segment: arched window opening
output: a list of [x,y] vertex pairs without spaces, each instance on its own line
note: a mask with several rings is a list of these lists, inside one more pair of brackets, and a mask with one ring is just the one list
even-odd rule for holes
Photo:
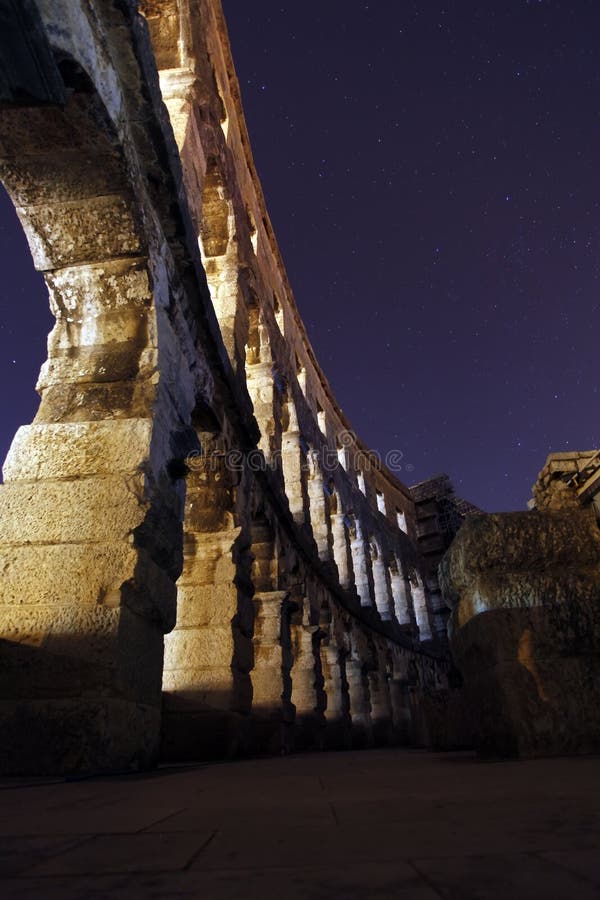
[[258,239],[258,235],[256,223],[254,216],[252,212],[249,207],[246,208],[248,227],[249,235],[252,248],[255,255],[257,255]]
[[398,527],[403,533],[407,533],[407,528],[406,517],[405,513],[398,508],[396,508],[396,519]]
[[357,485],[359,489],[363,494],[366,498],[367,491],[366,490],[366,485],[364,473],[362,470],[358,470],[356,474],[357,480]]
[[226,104],[224,99],[223,92],[219,79],[215,77],[217,84],[218,97],[220,102],[219,119],[222,132],[226,142],[227,142],[229,130],[229,121]]
[[317,402],[317,422],[319,429],[323,435],[323,436],[327,437],[327,424],[326,415],[324,410],[318,400]]
[[381,490],[376,490],[376,496],[377,508],[380,513],[385,516],[386,514],[386,507],[385,496]]
[[285,333],[284,326],[284,315],[282,306],[276,294],[277,293],[273,293],[273,303],[274,315],[276,323],[282,335]]
[[337,439],[336,438],[337,456],[338,462],[341,467],[347,472],[348,466],[348,461],[346,447],[344,443]]
[[298,383],[302,392],[305,397],[307,388],[306,381],[306,370],[300,359],[299,355],[296,353],[295,359],[296,361],[296,375]]
[[261,362],[261,352],[260,329],[259,325],[260,317],[260,313],[258,303],[253,300],[247,305],[248,317],[248,339],[246,345],[246,365],[252,366]]

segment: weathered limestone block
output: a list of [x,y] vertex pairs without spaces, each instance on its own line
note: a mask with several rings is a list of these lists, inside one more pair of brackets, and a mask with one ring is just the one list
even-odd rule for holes
[[11,482],[0,489],[0,567],[3,575],[0,602],[1,682],[0,721],[3,737],[0,767],[7,774],[89,771],[145,767],[157,761],[163,634],[173,626],[175,615],[175,585],[163,568],[157,565],[148,551],[134,545],[133,534],[143,533],[152,504],[141,477],[132,475],[127,484],[122,476],[65,481]]
[[33,481],[40,479],[82,478],[88,476],[114,476],[120,473],[130,473],[144,462],[151,439],[151,422],[147,419],[126,419],[118,421],[44,424],[34,424],[21,427],[16,434],[3,467],[5,481]]
[[109,258],[140,255],[141,246],[127,202],[120,194],[82,201],[22,208],[17,211],[25,229],[36,268],[44,271],[64,266]]
[[591,512],[580,510],[567,511],[515,513],[476,517],[465,523],[439,568],[445,597],[454,606],[450,628],[452,653],[463,676],[481,753],[528,756],[597,751],[600,747],[600,534]]

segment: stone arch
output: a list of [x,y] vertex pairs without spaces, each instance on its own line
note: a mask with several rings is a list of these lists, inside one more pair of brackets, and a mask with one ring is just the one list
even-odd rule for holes
[[[175,582],[181,570],[182,544],[181,510],[184,493],[180,463],[194,443],[188,431],[190,385],[164,354],[172,333],[168,318],[168,289],[156,251],[159,241],[132,147],[126,147],[89,75],[76,61],[61,52],[57,66],[67,92],[64,106],[7,105],[0,120],[0,174],[27,236],[36,268],[44,273],[56,322],[48,341],[49,356],[37,382],[42,401],[33,424],[19,429],[8,457],[0,502],[3,514],[1,551],[5,569],[0,634],[38,673],[37,682],[53,685],[40,710],[32,682],[17,685],[3,712],[2,727],[9,747],[28,747],[34,769],[47,771],[148,766],[158,753],[163,637],[175,621]],[[82,736],[77,748],[64,745],[75,722]],[[28,762],[20,755],[15,765],[27,772]],[[75,680],[81,695],[74,699],[70,685]],[[10,706],[21,709],[16,720]]]

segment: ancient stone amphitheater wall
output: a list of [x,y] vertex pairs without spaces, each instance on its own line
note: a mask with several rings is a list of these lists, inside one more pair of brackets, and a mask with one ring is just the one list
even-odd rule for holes
[[222,12],[218,0],[157,0],[120,4],[94,0],[27,0],[11,23],[10,37],[26,46],[1,97],[0,176],[15,203],[38,269],[44,272],[56,321],[38,385],[42,401],[34,423],[19,429],[6,462],[0,497],[0,650],[7,676],[0,689],[4,771],[79,771],[151,765],[159,755],[174,759],[426,740],[425,695],[445,687],[447,666],[438,651],[436,624],[416,547],[414,506],[408,489],[359,441],[346,421],[316,360],[294,301],[254,167]]

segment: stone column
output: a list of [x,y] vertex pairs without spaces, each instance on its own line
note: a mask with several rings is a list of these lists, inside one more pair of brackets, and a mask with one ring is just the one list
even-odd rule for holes
[[247,388],[253,404],[254,414],[260,430],[261,435],[258,447],[263,451],[266,460],[271,461],[275,433],[274,404],[274,391],[272,369],[272,363],[270,359],[266,362],[258,362],[252,365],[247,361],[246,369],[247,379]]
[[391,740],[392,716],[391,700],[387,676],[383,669],[370,670],[367,675],[371,710],[370,714],[374,743],[379,746],[389,744]]
[[350,745],[350,728],[348,686],[345,675],[345,667],[337,644],[332,637],[328,637],[320,646],[321,665],[323,676],[323,685],[326,698],[325,718],[326,722],[325,739],[325,745],[327,749],[348,749]]
[[341,512],[336,512],[331,517],[332,536],[333,546],[333,555],[338,571],[338,579],[341,586],[345,588],[349,587],[350,583],[350,573],[348,555],[348,548],[347,535],[345,523],[345,515]]
[[254,648],[254,667],[251,674],[253,692],[252,715],[256,749],[260,752],[271,753],[287,752],[290,748],[294,711],[293,705],[285,695],[284,670],[284,660],[282,642],[282,616],[288,595],[286,590],[254,593],[255,616],[253,644]]
[[390,621],[392,618],[392,613],[385,566],[380,549],[376,542],[372,542],[371,547],[371,557],[375,599],[376,607],[383,621]]
[[425,589],[421,582],[412,586],[412,594],[415,614],[421,642],[432,640],[432,635],[430,617],[427,601],[427,597]]
[[249,538],[233,521],[233,473],[228,471],[223,456],[209,454],[191,460],[185,518],[184,567],[178,586],[177,626],[166,640],[163,711],[162,756],[168,759],[228,758],[244,751],[247,744],[252,694],[250,675],[253,659],[252,637],[253,623],[252,584],[250,578]]
[[411,622],[410,603],[411,604],[409,583],[398,565],[391,569],[390,576],[395,616],[398,622],[402,626],[410,626]]
[[353,526],[350,533],[350,543],[353,566],[355,584],[358,596],[361,606],[371,606],[372,602],[371,591],[369,581],[365,545],[360,521],[355,518]]
[[330,558],[329,528],[327,507],[322,473],[319,467],[317,453],[313,450],[309,455],[310,474],[307,485],[310,508],[310,517],[313,537],[317,546],[319,558],[324,561]]
[[363,664],[360,660],[349,658],[346,661],[346,676],[348,688],[352,726],[352,746],[356,749],[372,746],[373,740],[371,717],[371,709],[368,683]]
[[285,491],[288,501],[291,514],[297,524],[302,525],[305,520],[303,457],[298,424],[294,404],[289,400],[285,405],[288,412],[287,426],[282,435],[281,460]]
[[[320,639],[319,628],[305,621],[300,624],[292,624],[291,629],[293,660],[293,667],[291,672],[292,684],[292,692],[291,696],[295,711],[294,746],[297,750],[321,749],[323,744],[323,731],[325,723],[319,688],[322,677],[318,646]],[[309,605],[305,600],[305,606]]]
[[392,737],[393,743],[401,745],[409,745],[411,732],[411,715],[408,694],[409,689],[407,681],[403,678],[392,675],[389,684],[390,697],[392,713]]

